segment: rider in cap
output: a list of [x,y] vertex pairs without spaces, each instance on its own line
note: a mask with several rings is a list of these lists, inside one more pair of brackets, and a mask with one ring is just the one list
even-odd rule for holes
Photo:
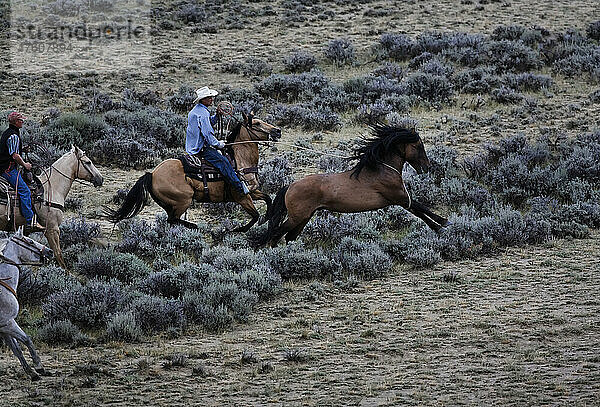
[[29,232],[41,231],[46,229],[35,221],[34,213],[32,208],[31,191],[23,179],[17,165],[21,166],[30,172],[32,165],[24,161],[22,157],[23,148],[20,136],[20,130],[26,117],[20,113],[14,111],[8,115],[9,128],[5,130],[0,138],[0,175],[8,181],[12,186],[16,188],[20,201],[21,212],[26,220],[26,230]]
[[220,141],[215,138],[213,126],[217,120],[217,115],[221,113],[217,109],[217,114],[211,116],[208,108],[213,104],[214,98],[218,92],[205,86],[196,90],[197,97],[194,101],[195,105],[188,115],[188,123],[186,135],[186,152],[191,155],[202,157],[217,168],[226,178],[232,186],[244,195],[249,193],[248,187],[239,178],[229,162],[222,154],[218,153],[216,149],[223,149],[225,145],[224,141]]

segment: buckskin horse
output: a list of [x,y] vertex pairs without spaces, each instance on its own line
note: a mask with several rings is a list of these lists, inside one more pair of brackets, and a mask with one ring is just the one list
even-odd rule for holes
[[[66,268],[60,247],[60,231],[59,227],[63,220],[65,200],[75,180],[89,181],[96,187],[103,185],[103,177],[93,163],[78,146],[72,146],[71,150],[57,160],[47,169],[43,170],[39,178],[44,189],[43,195],[39,201],[32,196],[32,201],[40,224],[46,227],[45,235],[58,263],[61,267]],[[8,203],[0,203],[0,230],[14,230],[13,225],[19,226],[25,224],[25,220],[21,214],[18,203],[14,211],[7,207]]]
[[314,174],[305,177],[280,190],[277,194],[267,217],[269,223],[267,232],[257,240],[258,245],[270,244],[274,247],[285,234],[286,241],[296,240],[316,210],[325,209],[336,212],[349,213],[374,210],[398,204],[423,220],[433,230],[438,231],[447,224],[448,220],[431,212],[428,208],[410,197],[403,182],[402,170],[406,161],[419,173],[427,172],[430,166],[421,138],[416,131],[398,127],[375,125],[373,129],[373,137],[364,141],[362,146],[355,149],[353,158],[359,161],[351,170],[340,173]]
[[138,214],[144,208],[146,193],[149,193],[153,200],[166,211],[169,223],[182,225],[189,228],[197,228],[196,224],[180,219],[181,215],[185,213],[191,204],[193,199],[197,201],[207,201],[207,194],[210,202],[238,202],[252,218],[246,225],[239,227],[235,231],[247,232],[258,220],[259,214],[254,205],[253,200],[264,200],[267,204],[267,214],[270,209],[271,201],[269,195],[259,190],[258,170],[259,152],[257,142],[271,140],[277,140],[281,135],[281,129],[255,118],[251,114],[244,115],[244,120],[235,126],[227,139],[227,150],[234,159],[236,170],[246,182],[250,191],[250,197],[240,194],[223,181],[208,182],[207,186],[208,192],[203,189],[203,182],[186,176],[182,162],[178,159],[168,159],[160,163],[152,172],[148,172],[141,177],[127,194],[120,208],[113,210],[105,208],[107,217],[114,223],[130,218]]

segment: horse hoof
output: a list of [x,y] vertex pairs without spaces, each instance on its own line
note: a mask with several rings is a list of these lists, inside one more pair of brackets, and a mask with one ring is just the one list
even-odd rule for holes
[[31,376],[31,380],[35,382],[35,381],[39,381],[41,380],[41,376],[37,374],[32,374]]
[[41,376],[49,376],[51,375],[45,368],[41,367],[38,367],[34,370]]

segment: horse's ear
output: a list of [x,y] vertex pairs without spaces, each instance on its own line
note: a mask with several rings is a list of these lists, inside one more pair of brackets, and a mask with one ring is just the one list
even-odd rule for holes
[[254,117],[254,113],[252,110],[248,115],[248,126],[251,127],[252,127]]

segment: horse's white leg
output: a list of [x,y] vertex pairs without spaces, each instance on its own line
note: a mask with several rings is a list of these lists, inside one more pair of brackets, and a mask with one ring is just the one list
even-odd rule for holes
[[60,229],[56,226],[46,230],[45,235],[48,241],[50,248],[53,250],[55,258],[62,269],[66,269],[66,265],[63,258],[60,246]]
[[6,332],[11,336],[17,340],[25,344],[28,349],[33,361],[35,370],[40,373],[43,374],[45,371],[42,365],[41,360],[34,347],[31,338],[19,327],[15,320],[2,330]]
[[40,379],[40,375],[36,372],[29,366],[24,357],[20,346],[14,338],[9,334],[3,334],[3,337],[6,343],[18,359],[26,373],[27,373],[34,382]]

